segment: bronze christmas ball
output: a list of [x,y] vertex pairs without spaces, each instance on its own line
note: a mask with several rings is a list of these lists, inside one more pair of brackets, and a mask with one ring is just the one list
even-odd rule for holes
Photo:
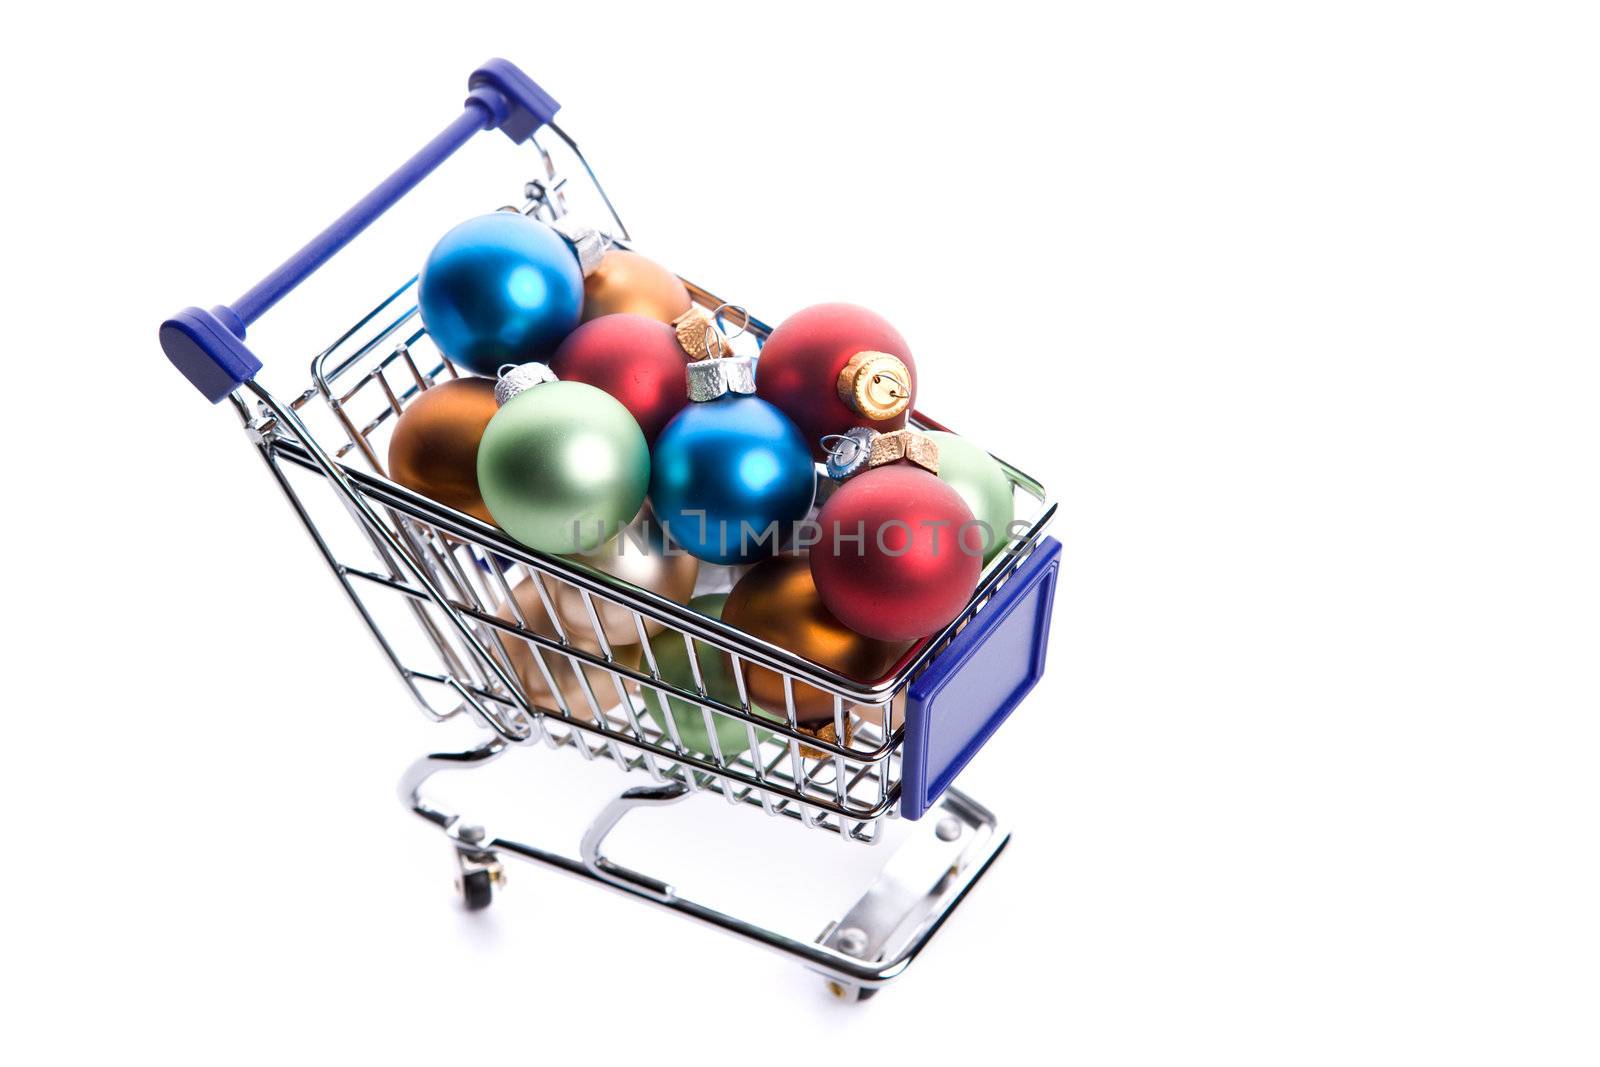
[[421,392],[404,408],[391,436],[388,452],[388,472],[393,481],[451,507],[487,522],[493,522],[480,493],[477,476],[477,450],[485,429],[497,410],[492,379],[464,378],[445,381]]
[[[846,628],[823,606],[813,582],[807,558],[801,554],[767,558],[751,567],[733,588],[723,609],[723,621],[824,667],[858,681],[871,682],[882,676],[910,646],[910,642],[885,642],[861,636]],[[746,662],[742,666],[750,700],[782,716],[786,707],[782,674]],[[792,686],[798,724],[814,727],[831,726],[834,712],[832,696],[808,684],[797,682]]]
[[[513,634],[501,633],[500,637],[515,672],[522,684],[531,704],[558,713],[559,704],[538,664],[530,642]],[[542,657],[573,717],[586,721],[594,721],[592,707],[572,661],[563,654],[541,647]],[[556,640],[557,632],[538,592],[530,580],[525,579],[513,589],[513,596],[530,632]],[[585,664],[581,671],[602,711],[620,703],[614,677],[603,669]],[[565,630],[573,647],[598,656],[602,653],[592,627],[586,621],[582,627],[570,626]],[[622,666],[637,670],[641,659],[640,646],[635,644],[612,645],[612,658]],[[504,604],[495,614],[504,621],[516,625],[516,615]],[[545,589],[553,595],[559,580],[546,577]]]
[[[664,538],[660,526],[649,518],[649,509],[645,508],[630,526],[592,553],[567,557],[578,564],[598,570],[680,604],[687,604],[692,597],[701,562]],[[609,602],[599,595],[589,597],[602,624],[607,640],[615,644],[638,644],[639,638],[632,611]],[[557,614],[566,627],[592,633],[593,627],[578,587],[564,584],[550,590]],[[647,637],[663,629],[660,623],[641,613]]]
[[648,258],[630,251],[612,249],[605,254],[596,270],[586,278],[582,318],[586,322],[612,313],[631,313],[669,323],[690,309],[691,299],[688,290],[675,274]]

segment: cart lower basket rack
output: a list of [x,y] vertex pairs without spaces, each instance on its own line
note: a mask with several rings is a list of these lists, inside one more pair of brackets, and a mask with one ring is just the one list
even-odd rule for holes
[[[573,140],[553,121],[558,105],[515,66],[493,59],[472,74],[463,112],[417,154],[286,263],[231,305],[182,311],[161,325],[160,342],[170,361],[211,401],[229,400],[259,454],[418,707],[432,720],[470,719],[484,729],[475,748],[423,756],[404,774],[398,791],[405,806],[444,832],[459,864],[458,887],[469,909],[489,904],[508,856],[548,865],[789,955],[821,974],[839,996],[864,999],[906,968],[1009,840],[992,814],[949,783],[1038,680],[1043,668],[1060,546],[1042,534],[1055,509],[1038,483],[1007,463],[1019,515],[1010,544],[986,568],[971,602],[945,630],[911,648],[886,677],[865,685],[581,563],[525,549],[495,527],[403,488],[385,476],[382,441],[408,403],[457,371],[433,346],[416,313],[415,278],[396,289],[312,361],[310,387],[284,402],[254,380],[262,364],[243,342],[247,328],[478,132],[496,128],[530,152],[537,173],[516,210],[552,222],[582,217],[620,248],[632,241]],[[615,863],[604,854],[607,833],[633,808],[672,804],[697,792],[863,844],[879,841],[886,819],[919,821],[852,907],[820,931],[780,932],[697,902],[665,881]],[[436,772],[482,767],[517,747],[571,749],[580,759],[638,772],[648,781],[623,792],[597,815],[572,854],[497,836],[430,799],[425,787]],[[741,680],[737,705],[706,692],[692,647],[697,640],[725,658],[733,679],[749,664],[779,673],[786,697],[787,722],[753,714]],[[664,680],[646,630],[684,640],[696,672],[694,689]],[[530,699],[513,666],[513,654],[578,680]],[[685,745],[667,700],[700,709],[711,752]],[[529,629],[511,589],[530,582],[554,624],[554,635]],[[804,731],[796,721],[796,697],[832,701],[834,730]],[[616,630],[602,616],[633,626],[644,654],[635,668],[614,655]],[[694,302],[717,313],[729,305],[686,280]],[[747,314],[746,345],[760,345],[770,328]],[[580,628],[553,604],[581,604]],[[943,428],[917,413],[913,426]]]

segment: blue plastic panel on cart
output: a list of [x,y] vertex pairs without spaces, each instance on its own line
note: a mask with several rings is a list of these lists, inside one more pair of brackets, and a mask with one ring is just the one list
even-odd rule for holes
[[1043,673],[1061,546],[1057,540],[1047,537],[909,689],[903,756],[901,815],[916,820],[937,801],[958,774],[1035,685]]

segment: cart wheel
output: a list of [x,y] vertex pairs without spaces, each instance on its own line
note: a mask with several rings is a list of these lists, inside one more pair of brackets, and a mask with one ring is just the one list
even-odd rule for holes
[[487,908],[493,900],[493,881],[492,872],[487,869],[479,869],[464,872],[458,882],[464,905],[468,911],[479,911]]
[[826,988],[837,998],[848,1002],[864,1002],[870,999],[878,992],[878,987],[864,987],[857,985],[848,985],[828,979],[825,983]]

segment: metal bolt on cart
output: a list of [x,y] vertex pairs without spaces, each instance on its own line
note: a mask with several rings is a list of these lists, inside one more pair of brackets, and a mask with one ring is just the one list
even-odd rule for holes
[[[443,831],[455,851],[463,902],[475,910],[491,903],[507,857],[547,865],[788,955],[822,975],[839,996],[863,1000],[906,968],[1006,844],[1009,836],[990,812],[950,784],[1041,676],[1061,546],[1042,534],[1055,509],[1038,482],[1006,463],[1020,521],[1007,548],[986,566],[972,599],[950,626],[912,647],[886,676],[868,683],[848,678],[686,607],[572,560],[527,549],[490,524],[410,491],[386,477],[383,442],[408,403],[459,372],[436,350],[416,314],[416,278],[399,286],[312,360],[310,387],[283,400],[255,380],[262,364],[245,343],[246,330],[481,130],[499,130],[525,150],[537,173],[516,209],[572,232],[579,222],[614,247],[632,248],[632,239],[573,140],[554,122],[558,104],[513,65],[494,59],[472,74],[463,111],[413,157],[278,269],[230,305],[183,310],[161,325],[160,340],[168,359],[212,402],[229,401],[262,460],[419,708],[433,721],[464,719],[482,727],[482,739],[469,749],[422,756],[404,775],[398,791],[405,806]],[[612,861],[604,850],[607,834],[633,809],[670,805],[693,794],[719,795],[734,807],[794,821],[850,842],[873,843],[892,818],[917,823],[855,905],[821,931],[781,932],[698,902],[667,882]],[[428,782],[438,772],[483,767],[517,748],[571,749],[582,759],[640,773],[649,782],[626,790],[598,814],[571,853],[492,834],[430,798]],[[787,721],[754,713],[742,680],[745,666],[781,675]],[[684,641],[696,685],[680,686],[662,677],[646,628]],[[698,640],[722,655],[739,691],[737,704],[707,692],[694,646]],[[532,701],[513,666],[512,650],[544,675],[570,671],[582,700],[554,682]],[[711,752],[685,745],[667,701],[700,709]],[[631,619],[644,655],[634,668],[613,655],[615,631],[601,616]],[[821,693],[833,703],[833,731],[802,730],[795,707]],[[529,582],[554,624],[553,634],[531,629],[511,590]],[[741,315],[741,345],[758,348],[771,329],[755,315]],[[695,303],[721,317],[729,305],[702,287],[684,281]],[[583,627],[552,607],[558,599],[582,604]],[[747,739],[742,747],[718,743],[731,727]],[[919,412],[912,426],[943,429]]]

